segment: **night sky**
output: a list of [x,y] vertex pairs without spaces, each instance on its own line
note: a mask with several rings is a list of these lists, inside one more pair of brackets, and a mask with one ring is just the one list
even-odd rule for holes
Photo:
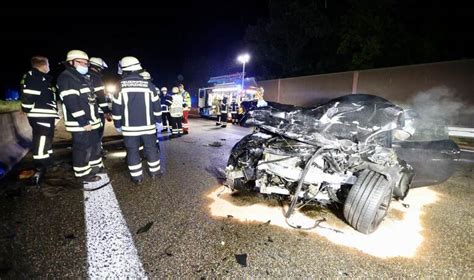
[[[90,56],[102,57],[109,66],[108,78],[116,78],[117,64],[120,58],[129,55],[136,56],[151,74],[156,85],[170,87],[180,81],[193,93],[199,87],[206,86],[207,79],[212,76],[236,73],[241,71],[241,66],[236,60],[237,55],[248,50],[243,38],[248,26],[270,18],[269,4],[271,0],[255,0],[253,1],[196,1],[189,3],[178,1],[169,1],[161,7],[153,7],[144,2],[131,2],[127,5],[115,4],[107,8],[96,7],[97,4],[74,1],[59,7],[33,7],[25,2],[22,8],[3,8],[0,12],[0,43],[2,47],[2,61],[0,85],[1,89],[0,98],[4,95],[5,89],[17,87],[23,74],[30,68],[29,62],[32,55],[44,55],[50,59],[51,73],[55,77],[64,67],[58,64],[64,60],[68,51],[72,49],[84,50]],[[472,30],[472,18],[466,4],[454,2],[436,1],[436,6],[430,1],[403,1],[411,12],[407,20],[413,22],[414,26],[422,26],[439,39],[445,60],[472,58],[474,51],[474,38]],[[246,71],[249,76],[258,75],[258,64],[254,59],[247,64]],[[339,15],[338,2],[326,1],[318,1],[333,8]],[[162,5],[160,0],[153,5]],[[440,29],[444,33],[437,33]]]
[[[242,71],[236,59],[237,55],[245,50],[243,42],[246,27],[267,15],[267,1],[213,1],[190,3],[175,1],[163,7],[156,8],[148,7],[141,2],[140,5],[118,6],[107,8],[72,9],[67,7],[53,8],[2,9],[0,20],[0,41],[4,53],[3,62],[0,72],[2,78],[0,82],[3,89],[17,86],[22,76],[30,67],[29,61],[32,55],[44,55],[50,59],[51,74],[55,76],[63,70],[63,66],[58,64],[65,59],[67,52],[72,49],[79,49],[84,51],[90,56],[102,57],[108,65],[111,72],[116,73],[119,59],[128,55],[136,56],[151,74],[157,86],[172,86],[180,80],[186,85],[195,84],[195,87],[203,86],[209,75],[220,75]],[[200,69],[202,63],[217,65],[215,69]],[[70,2],[71,6],[84,5],[80,2]],[[253,72],[249,66],[248,73]]]

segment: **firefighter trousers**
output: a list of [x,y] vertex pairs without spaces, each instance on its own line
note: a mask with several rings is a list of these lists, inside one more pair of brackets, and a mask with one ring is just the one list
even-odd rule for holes
[[238,114],[233,112],[231,113],[232,115],[232,124],[238,124],[239,121]]
[[105,124],[106,120],[105,122],[105,115],[100,113],[99,112],[99,117],[101,121],[102,125],[102,126],[97,129],[99,133],[99,139],[102,140],[104,132]]
[[182,134],[183,132],[182,121],[182,117],[171,117],[172,135],[176,136]]
[[171,123],[170,121],[171,117],[169,112],[163,112],[162,114],[162,118],[163,130],[166,130],[171,129]]
[[101,155],[101,142],[99,137],[99,133],[98,129],[90,131],[72,132],[72,138],[73,146],[72,144],[73,167],[75,176],[79,178],[91,175],[98,171],[103,165]]
[[52,146],[53,136],[54,138],[55,118],[28,118],[30,125],[32,128],[32,147],[34,164],[37,169],[42,170],[52,165],[52,152],[53,154]]
[[222,112],[221,115],[218,116],[218,122],[217,122],[218,124],[223,126],[224,128],[227,124],[227,112]]
[[132,136],[124,136],[124,144],[127,150],[127,162],[129,171],[133,180],[137,180],[143,178],[143,175],[141,159],[139,151],[140,146],[143,145],[144,149],[144,153],[147,161],[148,169],[150,175],[157,175],[160,171],[159,142],[158,144],[156,134],[146,134],[148,135]]

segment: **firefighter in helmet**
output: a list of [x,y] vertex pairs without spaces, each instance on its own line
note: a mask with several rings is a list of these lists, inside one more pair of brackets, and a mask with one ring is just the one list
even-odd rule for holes
[[218,123],[221,124],[221,127],[224,128],[227,126],[228,112],[228,98],[225,96],[221,96],[220,101],[219,108],[220,106],[220,115],[218,115]]
[[232,124],[237,124],[239,123],[239,119],[238,114],[240,105],[237,100],[237,98],[232,98],[232,102],[231,102],[229,107],[230,107],[232,122]]
[[168,100],[171,100],[172,103],[172,97],[167,92],[167,88],[162,86],[161,91],[161,103],[162,119],[163,127],[162,132],[168,132],[169,129],[171,132],[171,123],[170,125],[171,118],[169,110]]
[[139,148],[143,143],[145,156],[147,161],[149,175],[154,179],[160,175],[160,164],[159,149],[157,145],[156,125],[161,122],[160,100],[156,88],[151,82],[139,74],[144,71],[137,57],[127,56],[120,59],[118,72],[122,77],[118,96],[114,97],[112,109],[114,124],[117,130],[122,133],[124,140],[124,144],[127,150],[127,162],[132,182],[140,185],[143,181],[142,160],[139,152]]
[[171,138],[180,137],[182,137],[181,136],[183,132],[182,122],[183,114],[183,98],[181,93],[180,95],[179,88],[177,87],[173,87],[172,90],[172,95],[170,99],[167,99],[167,103],[168,105],[171,118],[172,133]]
[[103,166],[101,155],[101,144],[100,140],[99,129],[102,125],[99,115],[93,83],[89,75],[85,75],[89,72],[89,58],[87,54],[80,50],[72,50],[67,53],[66,64],[65,62],[66,69],[59,76],[57,80],[57,85],[60,93],[60,97],[63,102],[63,111],[66,130],[72,134],[72,146],[73,168],[75,177],[85,183],[99,181],[101,178],[95,174],[105,173]]

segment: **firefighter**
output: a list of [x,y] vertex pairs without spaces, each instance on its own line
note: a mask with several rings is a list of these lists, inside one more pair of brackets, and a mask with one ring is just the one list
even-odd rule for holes
[[256,106],[259,107],[264,107],[268,106],[268,104],[264,99],[264,91],[263,87],[259,87],[257,90],[256,94],[257,104]]
[[221,97],[219,96],[214,96],[213,100],[212,101],[212,105],[213,111],[217,118],[216,125],[216,126],[220,126],[221,125],[220,118],[220,109]]
[[182,96],[183,100],[183,118],[182,122],[183,130],[183,134],[188,134],[189,132],[189,112],[191,109],[191,98],[189,92],[186,91],[183,84],[178,84],[179,92]]
[[[89,72],[92,83],[94,87],[94,93],[96,96],[96,101],[98,105],[98,109],[99,117],[101,121],[102,125],[98,130],[100,139],[102,141],[106,120],[111,122],[111,111],[109,105],[109,101],[105,92],[105,89],[103,81],[103,77],[102,71],[106,68],[108,68],[107,64],[100,58],[96,57],[91,57],[90,60]],[[101,153],[104,157],[106,153],[101,144]]]
[[233,98],[231,103],[230,105],[230,109],[232,117],[232,124],[238,124],[239,122],[238,114],[239,110],[239,103],[237,102],[237,98]]
[[220,103],[219,105],[220,109],[220,113],[221,113],[218,117],[218,123],[221,124],[221,127],[224,128],[227,126],[228,110],[227,97],[223,96],[225,97],[221,97]]
[[242,120],[243,116],[245,113],[244,107],[242,103],[244,103],[240,100],[239,99],[237,117],[239,121]]
[[162,132],[168,132],[169,129],[171,132],[171,127],[170,123],[171,117],[169,111],[167,100],[169,100],[173,98],[171,96],[167,94],[167,88],[162,86],[161,91],[161,103],[162,119],[163,127]]
[[119,63],[119,74],[122,75],[118,96],[113,98],[112,114],[113,114],[114,125],[119,132],[121,132],[124,138],[124,144],[127,150],[127,162],[131,177],[132,182],[140,185],[143,181],[143,173],[139,148],[142,143],[144,147],[144,151],[148,166],[149,175],[154,179],[160,175],[160,164],[159,149],[157,143],[156,128],[161,121],[160,103],[156,88],[149,80],[145,80],[140,74],[143,70],[142,66],[137,58],[130,56],[126,56],[121,59]]
[[[149,72],[143,70],[139,75],[143,77],[144,79],[149,81],[152,85],[153,88],[155,88],[155,92],[158,97],[160,96],[160,91],[155,85],[152,81],[154,81],[153,80]],[[159,146],[159,141],[158,134],[160,130],[159,123],[157,123],[157,128],[156,126],[157,132],[157,137],[156,141],[158,149],[160,149]],[[144,146],[142,144],[139,149],[141,152],[144,148]],[[161,118],[162,116],[162,111],[161,113]],[[161,101],[160,102],[161,104]]]
[[67,131],[71,132],[72,136],[72,146],[73,168],[75,177],[85,183],[99,181],[100,177],[94,175],[105,172],[101,156],[101,147],[99,135],[99,129],[102,125],[99,116],[94,87],[88,74],[89,58],[87,54],[80,50],[72,50],[67,53],[66,63],[65,64],[66,68],[58,77],[57,83],[63,105],[64,122]]
[[172,128],[172,133],[171,138],[181,137],[181,136],[183,132],[182,124],[183,110],[183,98],[179,91],[179,87],[173,87],[172,90],[172,94],[171,98],[167,99],[167,102],[171,118],[170,120]]
[[47,168],[52,165],[52,142],[54,134],[55,119],[59,117],[57,108],[55,91],[51,84],[51,77],[46,74],[50,71],[47,57],[37,56],[31,57],[31,65],[32,69],[24,75],[21,84],[22,95],[21,96],[21,103],[22,111],[27,114],[29,123],[32,128],[33,156],[36,171],[33,177],[36,185],[40,185]]

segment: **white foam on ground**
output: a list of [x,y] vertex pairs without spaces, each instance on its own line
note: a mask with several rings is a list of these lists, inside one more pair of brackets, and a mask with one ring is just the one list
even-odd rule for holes
[[[131,234],[128,228],[111,185],[112,184],[95,191],[84,191],[84,197],[86,230],[88,275],[90,279],[126,279],[130,278],[139,279],[143,279],[147,277],[140,260]],[[86,188],[92,188],[106,183],[109,179],[107,175],[102,175],[101,181],[83,186]]]
[[[329,220],[320,224],[323,227],[317,227],[306,232],[323,236],[334,243],[357,249],[363,252],[380,258],[401,257],[414,257],[418,248],[423,241],[423,228],[421,222],[421,218],[424,212],[423,207],[437,201],[439,196],[436,192],[427,188],[417,188],[410,191],[404,202],[410,205],[407,209],[399,202],[393,200],[390,206],[389,214],[374,233],[367,235],[360,233],[348,225],[342,226]],[[260,222],[264,223],[270,220],[272,225],[294,230],[286,222],[281,207],[272,207],[262,204],[256,204],[245,206],[237,206],[225,199],[231,193],[230,189],[219,187],[207,196],[213,200],[209,207],[212,216],[225,217],[229,215],[242,222]],[[315,220],[296,211],[291,220],[292,225],[296,224],[306,228],[315,224]],[[391,217],[390,212],[399,212]],[[332,219],[338,219],[335,215]],[[332,230],[335,229],[343,233]]]

